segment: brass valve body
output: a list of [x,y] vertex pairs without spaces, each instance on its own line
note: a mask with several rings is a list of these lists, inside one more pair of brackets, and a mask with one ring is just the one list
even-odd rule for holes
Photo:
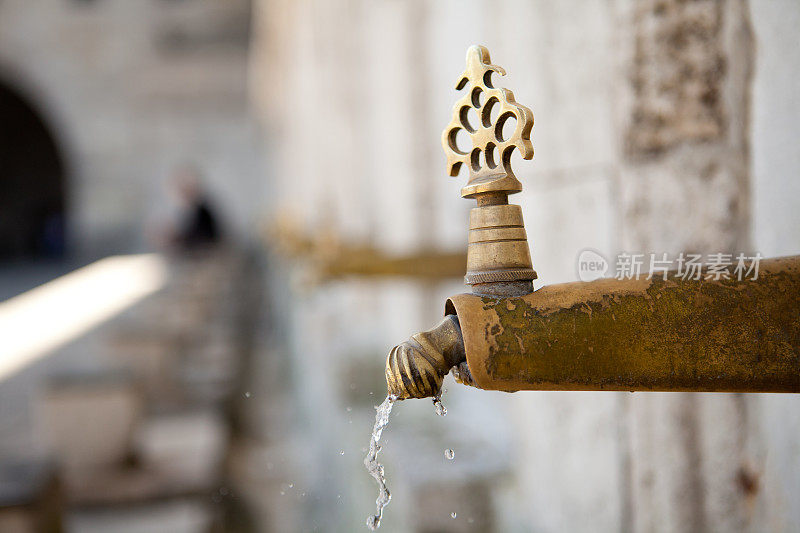
[[470,224],[468,244],[466,283],[470,285],[499,282],[536,279],[536,274],[533,268],[520,206],[504,204],[473,208],[470,213]]

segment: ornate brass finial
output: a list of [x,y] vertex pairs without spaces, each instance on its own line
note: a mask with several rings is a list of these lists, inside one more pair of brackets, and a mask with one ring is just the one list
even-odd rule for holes
[[[454,106],[451,121],[443,132],[442,143],[447,159],[448,172],[452,176],[457,176],[462,166],[469,168],[469,181],[462,191],[463,198],[471,198],[484,193],[502,193],[506,195],[522,191],[522,186],[513,173],[511,166],[511,156],[514,149],[518,148],[524,160],[531,159],[534,153],[530,138],[533,122],[533,115],[530,109],[516,102],[512,92],[504,88],[494,88],[492,78],[493,73],[506,74],[504,69],[491,63],[489,52],[484,46],[474,45],[468,49],[466,59],[467,66],[456,85],[457,90],[469,89]],[[457,146],[457,135],[462,129],[468,133],[473,147]],[[503,131],[507,121],[513,119],[517,122],[513,133],[504,138]],[[469,116],[471,110],[475,111],[475,123],[471,122]]]
[[[442,141],[447,160],[448,171],[451,176],[456,176],[465,164],[469,170],[469,180],[461,192],[463,198],[475,198],[479,206],[471,210],[466,283],[473,286],[473,292],[485,294],[523,294],[532,291],[532,280],[538,277],[533,269],[521,210],[518,205],[508,205],[508,195],[522,191],[522,186],[511,169],[511,155],[516,147],[524,159],[533,158],[533,149],[530,138],[533,122],[532,112],[526,107],[516,102],[512,91],[502,88],[495,88],[491,78],[493,73],[506,74],[501,67],[491,64],[488,50],[484,46],[474,45],[467,50],[467,66],[456,85],[457,90],[469,89],[455,105],[451,121],[443,132]],[[464,129],[471,139],[472,148],[457,145],[457,135]],[[504,136],[503,129],[511,118],[517,122],[513,133]],[[469,115],[474,111],[477,118],[471,122]]]

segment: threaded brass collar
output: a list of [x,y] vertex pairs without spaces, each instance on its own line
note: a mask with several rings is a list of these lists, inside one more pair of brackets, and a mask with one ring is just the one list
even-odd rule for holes
[[486,283],[505,282],[531,280],[537,279],[537,273],[532,268],[526,269],[518,269],[498,270],[478,272],[468,272],[464,278],[466,284],[470,285]]

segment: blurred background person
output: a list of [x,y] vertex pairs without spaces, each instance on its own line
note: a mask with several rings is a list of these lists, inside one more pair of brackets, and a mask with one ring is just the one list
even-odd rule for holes
[[183,250],[190,250],[207,248],[221,241],[221,231],[215,208],[201,182],[198,170],[194,166],[184,165],[176,170],[172,178],[171,185],[180,207],[176,228],[172,230],[171,244]]

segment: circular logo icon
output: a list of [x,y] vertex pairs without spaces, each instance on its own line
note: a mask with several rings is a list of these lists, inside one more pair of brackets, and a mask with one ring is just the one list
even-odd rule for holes
[[578,256],[577,267],[578,278],[582,281],[592,281],[606,276],[609,268],[609,264],[605,257],[595,250],[591,249],[583,249]]

